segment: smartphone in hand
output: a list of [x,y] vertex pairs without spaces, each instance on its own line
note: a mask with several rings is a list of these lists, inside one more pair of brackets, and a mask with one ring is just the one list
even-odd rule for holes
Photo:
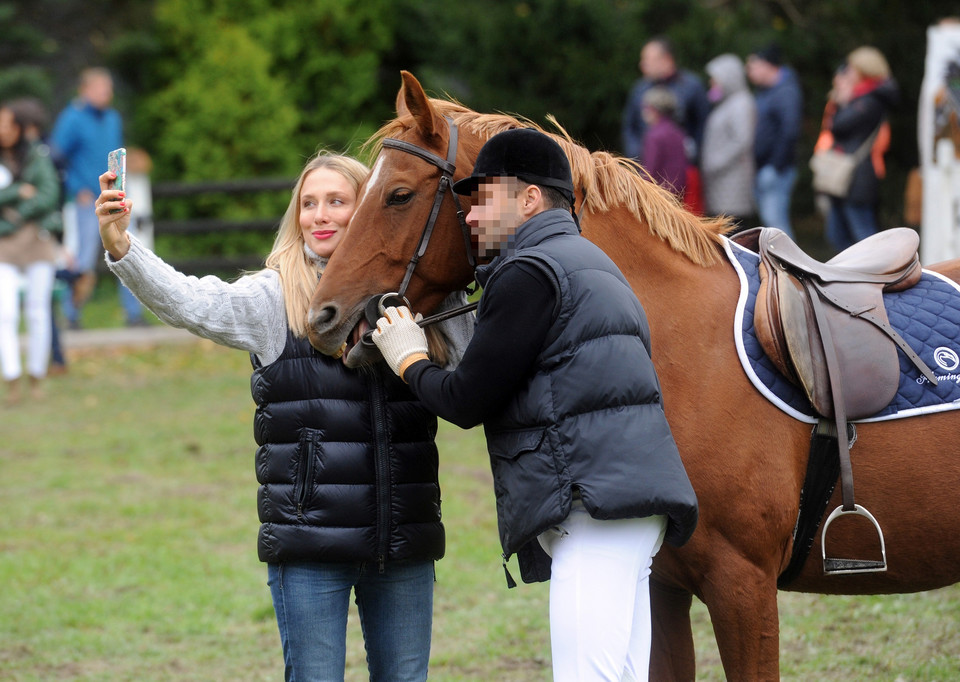
[[[125,187],[126,173],[126,148],[119,148],[108,153],[108,171],[114,172],[117,176],[115,181],[110,185],[110,189],[114,189],[124,191]],[[115,213],[120,212],[120,209],[115,209],[110,212]]]

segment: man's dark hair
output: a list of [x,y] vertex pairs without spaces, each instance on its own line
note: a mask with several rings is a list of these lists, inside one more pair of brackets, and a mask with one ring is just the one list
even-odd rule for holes
[[536,183],[529,183],[518,179],[518,188],[521,190],[533,184],[540,188],[545,209],[560,208],[567,210],[572,208],[571,202],[562,190],[549,186],[543,185]]
[[770,43],[752,53],[752,56],[767,62],[772,65],[778,67],[783,64],[782,52],[780,46],[776,43]]
[[571,208],[570,202],[563,192],[554,187],[539,185],[545,204],[548,208],[560,208],[567,209]]

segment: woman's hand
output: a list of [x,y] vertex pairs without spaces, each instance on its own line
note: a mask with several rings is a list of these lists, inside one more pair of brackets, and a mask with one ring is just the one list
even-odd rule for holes
[[859,78],[854,70],[847,66],[836,74],[833,81],[833,97],[837,104],[841,106],[847,105],[853,97],[853,92],[856,85],[859,81]]
[[117,177],[115,173],[109,171],[99,176],[101,192],[95,203],[95,209],[99,222],[99,229],[102,242],[105,248],[116,261],[123,258],[130,249],[130,239],[127,231],[130,221],[130,210],[133,204],[125,199],[125,193],[111,188]]

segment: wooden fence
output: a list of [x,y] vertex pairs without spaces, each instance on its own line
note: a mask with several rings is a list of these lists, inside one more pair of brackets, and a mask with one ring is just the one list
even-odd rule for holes
[[[294,181],[288,178],[260,178],[252,179],[224,180],[194,183],[176,182],[155,183],[152,188],[153,211],[156,216],[158,206],[162,208],[163,200],[208,194],[236,195],[257,192],[283,192],[287,194],[294,188]],[[214,232],[274,232],[279,224],[280,215],[268,217],[240,220],[232,220],[217,218],[204,218],[180,220],[164,219],[155,219],[153,224],[154,236],[175,235],[196,235]],[[234,256],[211,256],[171,259],[170,264],[182,272],[199,275],[214,272],[237,272],[243,270],[257,269],[262,266],[265,253]]]

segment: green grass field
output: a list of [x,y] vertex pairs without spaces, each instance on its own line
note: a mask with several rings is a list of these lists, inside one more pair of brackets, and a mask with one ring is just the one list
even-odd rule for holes
[[[253,469],[252,402],[248,392],[249,364],[245,354],[201,343],[125,351],[89,351],[71,357],[70,374],[47,381],[45,400],[0,410],[0,680],[207,681],[282,680],[282,662],[264,566],[256,560],[256,486]],[[438,680],[549,680],[550,674],[546,584],[506,589],[500,558],[490,475],[481,430],[463,431],[443,423],[439,439],[447,556],[438,564],[431,678]],[[782,672],[785,680],[960,680],[960,586],[931,593],[857,598],[781,594]],[[723,680],[706,610],[697,602],[694,611],[700,680]],[[350,623],[347,680],[366,680],[361,638],[355,615]]]

